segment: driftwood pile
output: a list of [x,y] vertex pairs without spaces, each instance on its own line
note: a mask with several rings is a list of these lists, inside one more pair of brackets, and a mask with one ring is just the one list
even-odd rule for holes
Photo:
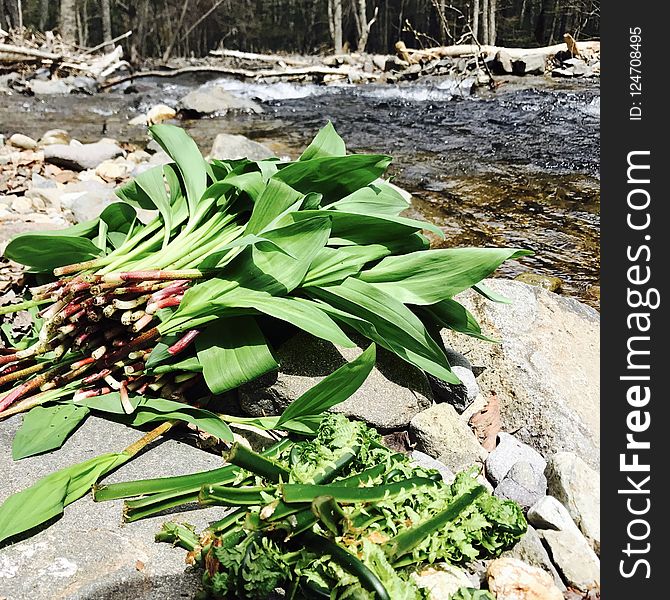
[[129,36],[130,32],[114,40],[93,48],[79,48],[62,40],[60,36],[50,31],[45,33],[22,31],[7,32],[0,29],[0,75],[4,78],[3,84],[12,90],[30,94],[69,93],[74,91],[93,92],[99,84],[105,81],[120,70],[129,68],[129,64],[124,60],[122,47],[113,43]]

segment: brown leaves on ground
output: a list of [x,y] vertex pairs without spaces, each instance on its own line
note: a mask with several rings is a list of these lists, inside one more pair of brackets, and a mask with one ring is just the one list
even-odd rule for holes
[[496,447],[498,433],[502,430],[499,400],[495,392],[492,391],[487,404],[485,408],[470,417],[469,423],[480,443],[486,450],[491,451]]

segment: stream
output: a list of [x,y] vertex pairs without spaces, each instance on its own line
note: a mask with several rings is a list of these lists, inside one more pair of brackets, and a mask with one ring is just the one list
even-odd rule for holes
[[[465,84],[447,80],[392,86],[322,86],[285,84],[252,84],[229,80],[217,81],[233,93],[261,100],[265,113],[183,121],[184,125],[206,154],[218,132],[239,133],[269,145],[278,155],[296,157],[329,118],[351,150],[390,154],[395,158],[391,170],[396,182],[414,194],[413,212],[437,223],[447,235],[443,245],[516,246],[533,250],[535,255],[505,265],[499,272],[510,277],[526,270],[562,278],[563,292],[592,304],[598,303],[588,289],[599,282],[599,138],[600,94],[597,82],[577,81],[568,83],[528,77],[505,83],[495,91],[480,90],[470,95]],[[128,125],[128,120],[158,103],[172,105],[205,78],[187,77],[177,80],[138,80],[130,90],[87,96],[54,96],[50,97],[0,96],[0,132],[10,134],[16,131],[38,138],[48,129],[63,128],[85,143],[109,136],[124,142],[147,143],[144,128]]]

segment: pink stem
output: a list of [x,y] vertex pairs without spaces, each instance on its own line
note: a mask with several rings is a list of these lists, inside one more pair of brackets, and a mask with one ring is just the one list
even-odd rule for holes
[[173,356],[181,352],[193,342],[200,332],[199,330],[190,330],[183,336],[173,345],[168,348],[168,352]]

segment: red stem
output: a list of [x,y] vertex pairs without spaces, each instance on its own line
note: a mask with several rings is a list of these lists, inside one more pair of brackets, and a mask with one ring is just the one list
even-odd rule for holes
[[173,345],[169,347],[167,351],[173,356],[181,352],[193,342],[200,332],[198,329],[189,331],[183,336]]

